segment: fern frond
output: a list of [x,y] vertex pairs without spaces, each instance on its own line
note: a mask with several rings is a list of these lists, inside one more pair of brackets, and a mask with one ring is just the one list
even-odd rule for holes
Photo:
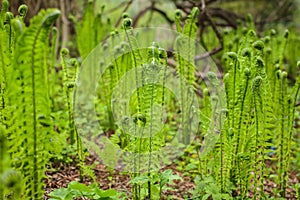
[[75,143],[75,137],[76,131],[74,123],[73,112],[73,103],[72,105],[73,99],[72,100],[73,95],[73,90],[75,83],[76,79],[76,75],[78,67],[78,62],[74,59],[70,61],[72,61],[71,65],[74,69],[72,70],[70,66],[66,61],[69,55],[69,51],[67,49],[63,48],[60,53],[61,54],[61,58],[62,70],[64,74],[63,82],[63,86],[66,97],[67,106],[68,110],[68,131],[70,134],[70,143],[73,144]]
[[253,98],[255,113],[255,133],[254,137],[255,143],[255,147],[259,147],[259,149],[255,150],[254,153],[254,157],[253,161],[254,167],[254,198],[256,199],[257,195],[258,192],[256,188],[260,186],[260,192],[259,197],[262,198],[263,193],[263,189],[264,183],[263,185],[264,165],[265,165],[264,160],[264,147],[265,149],[264,141],[265,131],[264,122],[265,124],[263,108],[264,107],[262,97],[261,85],[263,84],[263,80],[262,77],[258,76],[253,79],[252,85],[253,97]]
[[3,0],[2,3],[0,14],[0,29],[3,29],[4,25],[4,22],[6,18],[5,16],[8,11],[9,7],[9,1],[7,0]]
[[[77,36],[76,38],[77,40],[78,49],[80,54],[83,59],[87,56],[90,51],[95,47],[94,44],[95,33],[93,25],[94,23],[94,12],[93,3],[92,1],[88,1],[87,5],[84,11],[83,19],[81,24],[77,24],[76,30]],[[88,39],[86,38],[89,37]]]
[[[131,24],[132,26],[132,20],[129,18],[125,18],[123,21],[123,27],[126,37],[129,47],[131,56],[132,56],[133,67],[135,70],[135,76],[136,88],[138,88],[142,80],[139,80],[138,69],[138,67],[142,65],[143,64],[143,60],[139,49],[137,40],[133,34]],[[138,112],[142,111],[141,110],[140,105],[141,102],[140,97],[139,90],[137,90],[137,102]]]
[[179,36],[175,45],[175,50],[177,55],[177,59],[179,66],[179,73],[192,85],[194,85],[195,81],[195,75],[194,77],[195,69],[194,63],[195,51],[195,42],[197,31],[198,30],[196,24],[199,11],[198,8],[193,8],[192,12],[191,13],[188,17],[183,28],[182,32],[183,36]]
[[[189,115],[193,99],[190,99],[191,95],[190,94],[190,88],[186,88],[188,83],[192,88],[195,84],[195,70],[196,72],[194,60],[195,54],[195,40],[197,32],[197,26],[196,24],[199,11],[198,8],[194,8],[190,14],[185,22],[185,24],[182,30],[182,34],[177,37],[174,46],[175,52],[175,56],[178,64],[177,67],[177,73],[180,78],[180,98],[182,105],[181,109],[182,117],[181,123],[182,127],[182,134],[183,132],[182,138],[184,143],[188,144],[190,140],[190,125],[189,121],[190,116]],[[180,29],[179,18],[180,20],[179,12],[177,12],[178,17],[175,17],[177,22],[177,28]]]
[[14,163],[14,167],[22,173],[26,184],[26,198],[35,199],[41,199],[44,193],[43,186],[43,182],[45,166],[49,158],[49,152],[51,145],[47,145],[50,141],[51,134],[53,130],[50,115],[50,103],[48,91],[48,83],[46,78],[48,71],[47,61],[48,45],[48,37],[53,23],[61,13],[55,9],[50,9],[46,11],[43,10],[31,20],[30,25],[17,40],[12,69],[7,86],[8,102],[10,114],[8,134],[10,142],[10,152],[13,158],[20,161]]
[[175,23],[177,32],[181,33],[182,32],[181,21],[182,14],[180,10],[176,10],[175,13]]
[[76,40],[78,47],[80,55],[82,57],[83,61],[87,56],[103,39],[111,30],[112,28],[110,22],[104,23],[102,18],[102,14],[100,13],[95,13],[94,5],[93,1],[88,1],[86,8],[84,9],[84,13],[82,21],[82,23],[77,23],[76,26],[76,31],[77,35]]

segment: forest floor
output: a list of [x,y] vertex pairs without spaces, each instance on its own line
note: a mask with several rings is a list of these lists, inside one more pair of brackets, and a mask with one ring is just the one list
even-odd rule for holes
[[[63,187],[67,187],[71,181],[80,181],[80,170],[77,162],[73,162],[66,164],[59,162],[47,167],[50,169],[46,172],[48,179],[45,180],[46,185],[45,192],[46,194],[44,199],[48,199],[47,195],[54,189]],[[111,188],[120,191],[125,192],[129,194],[131,193],[131,186],[129,183],[130,179],[130,175],[114,171],[112,174],[104,165],[100,164],[96,164],[93,168],[98,183],[100,188],[104,190]],[[169,190],[162,193],[166,196],[173,195],[173,199],[183,199],[184,196],[192,196],[188,191],[192,190],[196,186],[193,182],[192,177],[188,176],[184,176],[180,171],[176,170],[176,165],[172,165],[163,169],[172,169],[173,173],[179,175],[183,180],[174,180],[176,187],[174,190]],[[85,164],[92,166],[97,161],[91,155],[85,159]],[[87,185],[93,183],[92,179],[85,176],[82,182]]]
[[[55,162],[48,166],[48,170],[46,173],[47,179],[45,179],[45,194],[44,198],[45,200],[49,199],[48,194],[53,190],[57,188],[66,187],[72,181],[76,181],[84,183],[87,185],[93,183],[92,179],[86,176],[80,181],[80,171],[77,160],[74,158],[73,162],[68,163],[60,162]],[[131,185],[129,184],[130,178],[129,174],[122,173],[114,171],[110,172],[105,166],[101,164],[97,164],[96,158],[90,156],[85,159],[85,164],[92,167],[96,177],[98,183],[100,188],[105,190],[110,188],[130,194],[131,190]],[[195,188],[195,185],[191,176],[184,175],[183,172],[176,169],[176,164],[167,167],[164,169],[172,169],[173,173],[180,176],[183,180],[174,180],[175,184],[172,186],[173,190],[164,191],[163,195],[166,197],[172,195],[172,199],[187,199],[183,197],[191,197],[191,193],[189,191]],[[265,192],[268,193],[272,196],[274,196],[273,192],[277,185],[273,181],[269,180],[265,182]],[[300,183],[300,177],[297,176],[297,172],[293,171],[290,174],[288,184],[293,185]],[[287,195],[285,199],[296,200],[296,194],[295,190],[289,187],[287,190]],[[253,196],[249,192],[249,197]]]

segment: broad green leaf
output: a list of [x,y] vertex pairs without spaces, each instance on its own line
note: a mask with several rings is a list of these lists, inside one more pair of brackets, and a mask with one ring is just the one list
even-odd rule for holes
[[61,189],[57,189],[51,192],[49,195],[51,198],[48,200],[72,200],[73,198],[71,190],[66,188],[59,188]]
[[139,176],[134,178],[129,182],[132,184],[142,184],[147,182],[150,181],[150,177],[149,177],[145,175],[141,175],[143,176]]
[[73,190],[77,190],[81,192],[91,193],[92,191],[89,187],[84,184],[80,183],[76,181],[72,181],[74,182],[69,183],[68,188],[72,189]]

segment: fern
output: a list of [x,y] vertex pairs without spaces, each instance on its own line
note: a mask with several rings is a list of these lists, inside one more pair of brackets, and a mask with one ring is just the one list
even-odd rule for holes
[[[87,56],[104,38],[111,30],[112,28],[109,20],[107,23],[103,23],[102,18],[102,13],[95,13],[94,5],[94,1],[93,0],[89,0],[85,9],[84,12],[83,18],[81,23],[76,23],[77,43],[80,55],[81,55],[83,61]],[[103,13],[103,8],[102,11]]]
[[2,4],[0,23],[0,51],[1,49],[0,58],[1,65],[0,74],[0,123],[4,125],[8,125],[6,124],[7,114],[7,109],[5,104],[7,103],[6,94],[6,89],[8,70],[11,64],[11,58],[13,55],[13,51],[14,49],[12,45],[14,39],[13,34],[14,36],[14,29],[12,23],[12,21],[14,21],[12,13],[9,13],[8,10],[9,5],[8,1],[3,1]]
[[[195,83],[195,76],[194,74],[196,70],[194,65],[195,49],[195,39],[197,31],[197,25],[196,27],[197,17],[199,12],[198,8],[193,8],[192,12],[188,17],[182,30],[182,34],[178,36],[175,42],[174,48],[176,53],[175,52],[176,59],[178,63],[177,69],[178,75],[180,78],[181,85],[180,85],[182,108],[181,106],[182,120],[181,122],[182,126],[182,139],[185,144],[189,144],[190,140],[190,130],[189,116],[186,115],[190,113],[190,106],[189,101],[190,102],[189,96],[187,88],[184,88],[185,82],[189,83],[193,87]],[[175,18],[177,29],[181,30],[179,23],[180,16],[180,12],[177,10]]]
[[263,116],[263,101],[261,95],[262,92],[260,87],[263,81],[262,77],[258,76],[253,79],[252,88],[253,94],[253,98],[255,114],[255,129],[254,140],[255,146],[253,147],[260,147],[259,149],[254,151],[254,157],[253,161],[254,165],[254,197],[256,200],[257,196],[256,197],[257,193],[256,188],[260,187],[260,198],[262,198],[263,192],[264,187],[263,189],[264,182],[263,184],[264,170],[264,140],[265,136],[264,129],[264,123]]
[[[42,198],[43,192],[43,182],[45,166],[49,158],[49,149],[51,149],[50,140],[50,136],[52,132],[52,128],[50,116],[50,103],[48,93],[48,85],[46,76],[48,72],[47,60],[48,38],[49,32],[53,23],[60,14],[58,10],[51,9],[46,11],[42,11],[35,17],[31,21],[31,26],[27,28],[17,40],[11,68],[9,69],[7,85],[7,105],[9,112],[8,128],[7,133],[9,138],[10,152],[14,160],[13,166],[22,173],[26,186],[26,191],[25,198],[38,199]],[[44,146],[38,145],[43,144]]]
[[[197,30],[196,21],[197,23],[197,17],[199,12],[198,8],[193,8],[192,12],[191,13],[188,17],[183,28],[182,33],[183,35],[179,36],[176,41],[175,45],[176,57],[179,65],[178,66],[178,71],[180,75],[184,77],[187,81],[189,83],[192,85],[195,83],[195,78],[194,74],[195,70],[194,64],[195,50],[195,41]],[[177,16],[176,19],[178,18]]]
[[[143,75],[146,75],[147,78],[141,79],[143,80],[150,79],[148,83],[143,84],[142,103],[143,101],[141,111],[146,117],[146,125],[148,124],[149,130],[146,129],[147,132],[149,132],[149,150],[148,173],[148,177],[150,177],[150,174],[152,162],[152,151],[154,133],[160,132],[157,126],[160,122],[161,117],[156,116],[158,111],[155,107],[154,101],[157,99],[163,99],[163,93],[161,98],[159,98],[158,89],[160,88],[155,87],[155,83],[158,79],[159,83],[161,79],[161,71],[166,71],[160,68],[167,66],[159,66],[159,50],[157,44],[153,43],[151,47],[149,48],[148,53],[147,64],[143,68]],[[149,180],[148,182],[148,196],[151,200],[151,185]],[[151,124],[147,123],[148,120]]]
[[[60,55],[61,53],[62,67],[64,74],[63,82],[65,95],[66,95],[66,99],[68,111],[68,131],[70,134],[70,138],[71,144],[74,144],[75,140],[75,129],[73,116],[72,93],[74,86],[75,78],[77,78],[73,75],[72,77],[72,73],[69,65],[66,60],[69,53],[67,49],[65,49],[65,48],[61,50]],[[75,60],[74,62],[75,71],[75,75],[76,73],[78,65]]]
[[[214,159],[220,159],[220,163],[216,168],[221,167],[221,173],[215,173],[222,178],[215,177],[217,181],[221,181],[220,188],[224,187],[224,180],[228,179],[236,185],[239,189],[241,198],[245,198],[253,182],[253,188],[254,198],[266,198],[264,191],[264,179],[268,177],[267,171],[265,167],[265,161],[271,159],[278,159],[278,182],[281,196],[285,197],[285,190],[287,186],[288,171],[290,159],[290,153],[293,121],[295,109],[293,106],[296,98],[299,85],[298,79],[295,85],[293,91],[289,94],[287,80],[287,73],[281,70],[283,67],[283,55],[288,37],[288,31],[286,31],[283,37],[277,34],[275,30],[271,30],[269,34],[260,40],[252,29],[247,29],[247,33],[242,37],[238,35],[240,43],[235,52],[226,53],[222,59],[226,73],[224,77],[225,88],[227,101],[227,113],[226,122],[221,135],[221,140],[216,147],[217,153]],[[229,31],[225,34],[224,45],[228,45],[227,49],[235,49],[229,45],[229,39],[239,31]],[[256,192],[256,187],[261,188]],[[252,81],[252,92],[250,91],[251,85]]]
[[177,32],[181,33],[182,31],[181,23],[181,19],[182,15],[181,10],[176,10],[175,13],[175,23]]
[[278,120],[278,126],[276,126],[276,132],[278,132],[276,139],[277,143],[276,143],[278,158],[278,179],[280,190],[281,196],[285,198],[286,192],[287,183],[288,175],[288,168],[290,160],[290,155],[291,141],[292,137],[291,132],[293,117],[293,113],[292,115],[293,109],[292,110],[293,100],[289,95],[287,89],[287,73],[283,71],[277,70],[277,74],[279,93],[277,100],[278,100],[277,104],[279,105],[279,109],[277,110]]
[[[55,93],[55,83],[56,77],[55,70],[54,65],[55,67],[56,53],[56,47],[58,30],[54,27],[53,26],[51,35],[52,37],[51,44],[51,48],[49,52],[50,56],[49,59],[49,61],[50,59],[48,67],[49,66],[48,70],[49,72],[48,79],[49,91],[49,95],[50,97],[54,97]],[[55,106],[54,98],[51,98],[52,104],[52,110],[54,110]]]
[[[108,55],[113,59],[108,66],[104,66],[109,62],[104,58],[100,64],[100,70],[102,74],[99,84],[99,93],[100,99],[96,102],[100,101],[107,107],[112,107],[110,113],[114,114],[117,130],[113,127],[114,132],[108,139],[115,145],[120,145],[122,149],[131,153],[132,157],[123,159],[132,159],[133,165],[128,167],[133,171],[132,176],[137,177],[143,171],[147,173],[149,177],[153,169],[159,165],[159,152],[165,140],[162,127],[163,111],[168,92],[165,91],[167,55],[165,50],[160,48],[158,44],[154,43],[148,48],[141,48],[137,38],[131,26],[132,21],[125,13],[123,16],[123,34],[118,34],[117,30],[112,32],[109,39],[102,47],[103,52]],[[134,184],[132,189],[133,193],[133,198],[138,199],[141,195],[141,185]],[[152,184],[149,181],[148,188],[148,198],[151,193]],[[120,103],[113,104],[116,100]],[[100,106],[96,109],[100,112]],[[106,162],[111,162],[107,158]],[[143,163],[148,163],[144,166],[143,167]],[[124,38],[125,42],[121,42]]]
[[[224,173],[224,178],[228,177],[235,185],[239,187],[240,193],[242,198],[246,198],[248,190],[250,189],[251,178],[254,178],[254,188],[260,187],[260,192],[253,191],[256,196],[264,197],[263,190],[265,174],[265,159],[269,159],[266,155],[266,149],[270,148],[272,140],[274,136],[275,120],[276,113],[274,113],[275,108],[274,99],[277,97],[271,88],[272,84],[272,73],[266,73],[267,69],[263,60],[265,47],[263,41],[258,40],[254,31],[251,28],[244,37],[241,37],[237,52],[231,52],[222,57],[227,73],[224,77],[226,95],[228,112],[226,120],[227,121],[224,128],[221,146],[224,151],[219,153],[224,157],[221,163],[225,168]],[[251,81],[253,89],[251,94]],[[225,174],[228,169],[230,174]],[[249,175],[254,172],[253,176]]]
[[[77,31],[76,29],[77,35],[77,43],[80,54],[83,57],[81,58],[85,58],[88,54],[95,46],[94,42],[95,34],[93,27],[94,21],[94,13],[93,2],[91,1],[89,1],[86,6],[85,11],[82,22],[82,24],[77,24]],[[86,38],[89,34],[90,38],[90,39],[87,40]]]

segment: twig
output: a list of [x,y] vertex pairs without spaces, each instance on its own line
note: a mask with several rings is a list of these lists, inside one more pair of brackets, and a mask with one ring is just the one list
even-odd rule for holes
[[209,0],[211,1],[207,1],[206,4],[207,5],[208,5],[217,1],[218,0]]
[[166,20],[167,22],[168,20],[168,23],[172,24],[174,21],[168,17],[168,15],[162,10],[155,7],[150,6],[146,8],[139,12],[135,17],[133,21],[133,27],[135,27],[138,21],[142,16],[146,14],[146,12],[150,10],[155,11],[162,15]]
[[149,26],[149,24],[151,21],[153,17],[153,9],[155,6],[155,2],[156,4],[155,0],[151,0],[151,8],[150,15],[146,23],[146,26]]
[[288,3],[291,1],[289,0],[285,0],[287,1],[280,1],[278,7],[277,5],[277,9],[275,9],[267,16],[265,21],[271,21],[271,19],[277,18],[275,17],[279,15],[278,14],[283,7]]
[[105,12],[103,13],[106,14],[108,13],[108,14],[113,12],[116,11],[121,8],[126,4],[128,4],[128,2],[124,1],[120,3],[114,7],[109,10],[108,10]]
[[221,51],[223,48],[222,46],[215,48],[210,51],[205,53],[201,55],[195,56],[195,61],[196,61],[206,58],[215,54]]
[[[204,53],[200,55],[195,56],[194,60],[197,61],[204,59],[215,54],[219,52],[223,49],[221,45],[220,47],[215,48],[208,52]],[[172,59],[171,59],[174,55],[172,53],[168,53],[168,59],[169,57],[167,64],[169,65],[167,66],[174,67],[174,69],[177,65],[177,63]],[[168,51],[171,52],[172,52],[172,50]]]
[[205,6],[206,8],[205,0],[201,0],[201,11],[204,12],[205,12]]
[[206,12],[210,14],[211,17],[221,18],[219,19],[223,20],[228,23],[228,25],[234,28],[235,30],[237,27],[236,19],[242,19],[244,18],[230,11],[219,8],[212,7],[208,7],[206,10]]
[[67,45],[67,41],[69,41],[69,22],[67,17],[66,16],[66,2],[64,0],[60,0],[60,7],[62,14],[62,43],[61,47],[66,47]]
[[203,34],[205,29],[205,25],[202,23],[203,24],[199,26],[199,31],[200,29],[199,33],[200,43],[204,48],[206,51],[207,49],[207,47],[204,41],[204,39]]
[[204,14],[206,15],[207,19],[210,23],[219,41],[222,47],[223,43],[223,39],[222,35],[219,31],[216,25],[212,19],[209,13],[205,11]]

